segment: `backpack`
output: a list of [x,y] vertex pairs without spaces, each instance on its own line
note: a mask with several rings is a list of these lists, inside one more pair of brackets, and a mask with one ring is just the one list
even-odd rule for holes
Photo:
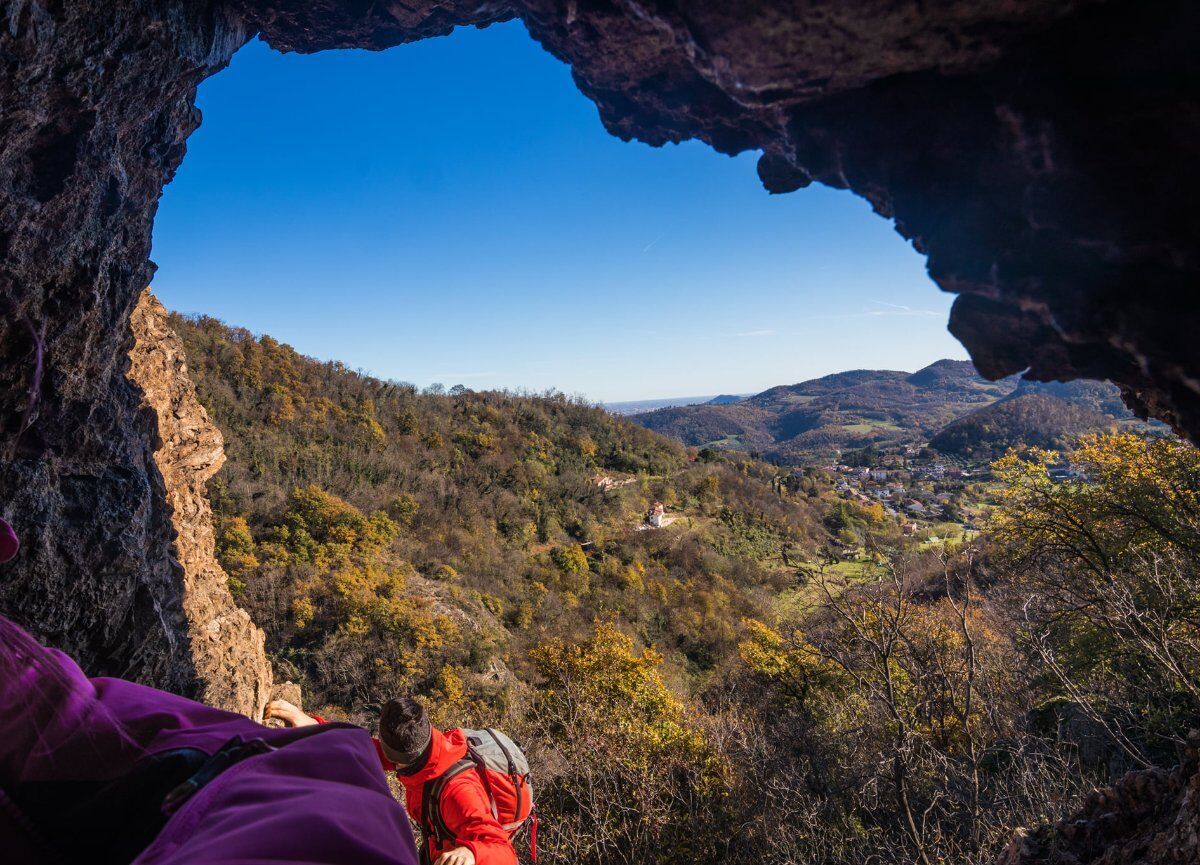
[[530,829],[530,851],[532,862],[537,862],[536,836],[537,820],[529,777],[530,771],[527,758],[517,744],[502,732],[489,728],[475,730],[463,728],[463,733],[467,741],[467,754],[438,777],[426,783],[422,791],[422,828],[425,835],[423,854],[427,851],[430,837],[439,845],[456,842],[456,837],[443,820],[439,804],[442,792],[449,780],[466,771],[477,771],[489,800],[493,816],[512,840],[528,822]]

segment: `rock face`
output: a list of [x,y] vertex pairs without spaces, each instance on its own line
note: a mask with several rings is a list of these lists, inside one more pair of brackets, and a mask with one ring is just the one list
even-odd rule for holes
[[1200,861],[1200,733],[1193,731],[1179,767],[1169,772],[1156,769],[1130,772],[1113,785],[1096,791],[1090,795],[1078,813],[1054,826],[1021,833],[1015,837],[999,860],[998,865],[1139,865],[1143,863],[1194,863]]
[[169,327],[166,311],[147,288],[130,318],[135,341],[130,357],[129,379],[141,390],[143,401],[157,415],[157,435],[152,442],[152,456],[162,478],[169,517],[174,533],[171,551],[181,570],[180,606],[186,623],[185,638],[197,681],[198,700],[260,719],[272,685],[271,669],[264,652],[264,635],[234,602],[228,587],[228,578],[215,559],[212,511],[205,494],[205,482],[224,464],[223,437],[198,401],[187,371],[182,342]]
[[[1028,368],[1034,379],[1111,378],[1130,404],[1200,439],[1200,341],[1196,341],[1200,176],[1193,163],[1200,127],[1199,6],[1189,0],[844,0],[414,0],[385,3],[332,0],[16,0],[0,8],[0,512],[15,524],[26,544],[0,584],[0,608],[77,656],[90,671],[132,677],[185,693],[205,694],[225,668],[197,657],[184,568],[173,560],[173,503],[198,509],[192,493],[168,490],[188,472],[164,472],[156,460],[159,415],[125,376],[133,343],[129,319],[150,276],[150,227],[160,192],[183,158],[187,135],[198,125],[194,88],[257,32],[282,51],[385,46],[520,16],[536,40],[568,63],[611,133],[656,144],[697,136],[725,153],[761,147],[760,177],[771,192],[788,192],[816,181],[862,194],[929,258],[930,273],[942,288],[959,293],[950,324],[985,375],[996,378]],[[194,537],[193,558],[191,574],[210,573],[204,540]],[[198,621],[234,623],[201,603]]]
[[0,610],[75,656],[92,674],[125,676],[192,696],[204,694],[183,597],[183,573],[172,552],[173,530],[163,479],[153,455],[158,421],[126,376],[133,339],[129,321],[142,287],[150,280],[150,230],[158,196],[183,156],[185,139],[200,120],[192,104],[197,83],[222,65],[247,36],[234,15],[206,4],[121,2],[106,3],[19,2],[5,4],[0,19],[0,390],[0,508],[22,537],[23,551],[0,575]]

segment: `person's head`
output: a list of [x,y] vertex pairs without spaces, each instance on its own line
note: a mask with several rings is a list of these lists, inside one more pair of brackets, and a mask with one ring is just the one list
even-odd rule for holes
[[381,709],[379,729],[380,739],[384,755],[401,769],[416,767],[426,758],[432,740],[432,726],[422,705],[410,696],[403,696],[388,701]]

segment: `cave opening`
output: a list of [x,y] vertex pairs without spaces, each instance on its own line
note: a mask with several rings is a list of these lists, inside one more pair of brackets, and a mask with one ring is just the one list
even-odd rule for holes
[[[596,105],[608,133],[658,144],[696,138],[720,152],[761,150],[758,174],[774,192],[815,184],[856,193],[912,240],[938,285],[957,294],[950,325],[985,374],[996,378],[1028,368],[1039,379],[1109,378],[1123,386],[1125,401],[1195,439],[1200,430],[1200,358],[1196,336],[1196,170],[1199,5],[1181,0],[1089,2],[776,4],[575,2],[304,3],[239,0],[212,2],[11,3],[0,43],[6,73],[0,84],[0,451],[0,515],[14,523],[25,545],[0,586],[0,607],[92,668],[191,694],[222,678],[230,660],[188,642],[227,613],[202,591],[187,610],[168,492],[181,508],[202,506],[196,477],[156,463],[156,447],[196,431],[162,426],[186,394],[164,387],[152,412],[128,381],[132,313],[148,280],[152,221],[160,194],[180,164],[196,126],[195,90],[258,33],[276,50],[319,52],[342,48],[385,48],[443,34],[458,26],[521,19],[536,41],[571,67],[575,85]],[[769,199],[749,182],[738,187],[773,206],[792,207],[823,193]],[[772,329],[747,322],[739,334]],[[643,235],[637,255],[658,237]]]
[[555,389],[607,402],[722,393],[750,393],[851,368],[919,369],[942,357],[966,358],[965,350],[944,330],[951,299],[930,282],[921,257],[858,197],[822,186],[783,196],[767,195],[755,173],[756,150],[731,158],[696,140],[654,148],[610,136],[562,64],[534,43],[518,21],[375,52],[325,51],[314,55],[282,54],[255,40],[237,52],[228,69],[200,85],[197,102],[205,117],[155,216],[155,293],[171,310],[208,315],[282,340],[308,354],[394,379],[478,388]]

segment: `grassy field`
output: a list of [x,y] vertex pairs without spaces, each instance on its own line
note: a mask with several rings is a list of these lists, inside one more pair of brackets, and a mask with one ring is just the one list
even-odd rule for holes
[[706,443],[700,447],[723,448],[740,448],[743,444],[741,437],[734,435],[729,435],[717,440]]
[[[803,585],[788,589],[778,595],[774,603],[774,612],[781,620],[792,621],[802,618],[822,603],[825,598],[825,592],[821,585],[822,576],[816,574]],[[831,592],[836,595],[844,585],[864,581],[878,574],[878,566],[872,561],[840,561],[823,567],[821,572]]]
[[898,432],[903,431],[902,428],[891,422],[879,420],[867,420],[859,423],[842,425],[842,429],[848,433],[855,434],[866,434],[879,431]]

